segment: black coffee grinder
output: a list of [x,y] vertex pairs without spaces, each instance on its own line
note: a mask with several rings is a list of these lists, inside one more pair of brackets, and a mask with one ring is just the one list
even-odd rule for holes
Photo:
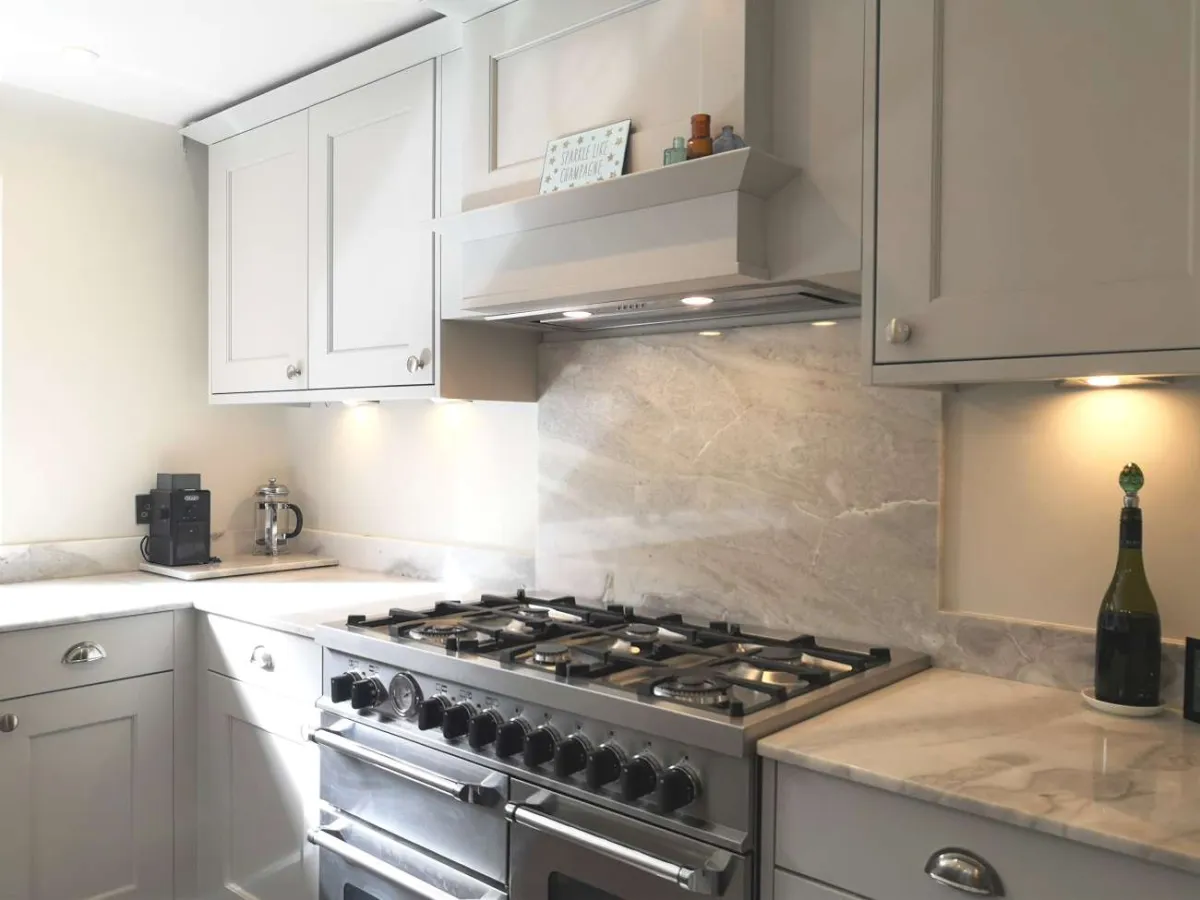
[[147,562],[168,566],[181,566],[207,564],[211,561],[211,492],[200,488],[201,476],[197,474],[168,474],[158,473],[157,486],[147,494],[136,496],[137,522],[149,526],[149,534],[142,540],[142,554]]

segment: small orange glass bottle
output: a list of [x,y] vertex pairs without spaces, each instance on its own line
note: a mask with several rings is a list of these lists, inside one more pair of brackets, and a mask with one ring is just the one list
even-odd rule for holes
[[687,156],[688,160],[704,157],[711,156],[713,152],[713,141],[711,135],[711,116],[707,114],[696,114],[691,117],[691,137],[687,143]]

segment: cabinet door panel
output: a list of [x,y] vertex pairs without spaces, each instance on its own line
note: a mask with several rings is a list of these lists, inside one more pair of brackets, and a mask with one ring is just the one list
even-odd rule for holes
[[[1161,0],[1153,15],[1123,0],[1009,0],[1003,3],[914,0],[880,5],[877,254],[875,362],[890,363],[1191,348],[1200,346],[1200,290],[1193,267],[1195,183],[1196,41],[1194,0]],[[904,343],[888,344],[885,329],[893,317],[912,326],[912,338]]]
[[209,900],[301,900],[316,898],[317,853],[306,843],[306,831],[316,824],[318,792],[318,757],[316,747],[303,740],[303,726],[316,720],[312,703],[303,703],[209,672],[204,674],[200,757],[201,811],[199,861],[202,898]]
[[[307,347],[307,112],[301,112],[221,142],[210,149],[209,168],[210,334],[211,386],[214,393],[296,390],[305,387],[304,363]],[[302,374],[288,378],[288,366],[297,366]]]
[[[325,388],[431,384],[434,316],[434,238],[429,224],[435,212],[434,61],[430,61],[323,103],[310,110],[310,180],[312,252],[310,256],[310,388]],[[426,366],[413,374],[407,370],[409,356],[421,358]]]
[[0,841],[0,899],[5,900],[159,900],[173,895],[172,716],[172,673],[161,674],[0,702],[0,713],[17,715],[17,729],[0,736],[0,805],[5,817],[4,841]]

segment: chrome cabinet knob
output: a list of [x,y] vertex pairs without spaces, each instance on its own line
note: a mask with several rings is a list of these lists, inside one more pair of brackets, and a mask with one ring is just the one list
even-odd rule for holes
[[900,344],[907,343],[911,337],[912,333],[912,328],[910,324],[901,319],[894,318],[889,321],[885,331],[885,336],[888,343],[895,344]]
[[974,896],[1004,897],[1003,886],[997,873],[986,861],[965,850],[956,848],[946,848],[936,852],[930,857],[925,866],[925,871],[931,879],[940,884]]
[[406,368],[409,373],[414,375],[426,367],[426,362],[423,356],[412,355],[407,360]]
[[0,733],[11,733],[18,727],[19,721],[18,716],[14,714],[9,713],[0,715]]
[[83,641],[70,646],[62,657],[62,664],[67,665],[86,664],[100,661],[106,658],[107,654],[102,646],[92,641]]
[[274,671],[274,667],[273,658],[270,652],[264,646],[260,645],[253,648],[250,658],[250,662],[265,671],[270,672]]
[[286,375],[289,380],[294,380],[300,377],[303,373],[303,365],[302,361],[298,361],[294,364],[289,364],[286,370]]

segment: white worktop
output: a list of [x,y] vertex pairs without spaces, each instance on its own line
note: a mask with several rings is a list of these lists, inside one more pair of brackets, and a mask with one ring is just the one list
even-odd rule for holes
[[1078,693],[935,668],[777,733],[759,743],[758,752],[765,757],[1200,874],[1200,724],[1188,723],[1174,710],[1152,719],[1120,719],[1087,708]]
[[448,595],[440,584],[338,567],[189,582],[138,572],[48,580],[0,586],[0,632],[119,617],[166,610],[191,608],[309,637],[317,624],[339,620],[349,613],[374,613],[395,606],[417,609],[438,600],[463,598]]

